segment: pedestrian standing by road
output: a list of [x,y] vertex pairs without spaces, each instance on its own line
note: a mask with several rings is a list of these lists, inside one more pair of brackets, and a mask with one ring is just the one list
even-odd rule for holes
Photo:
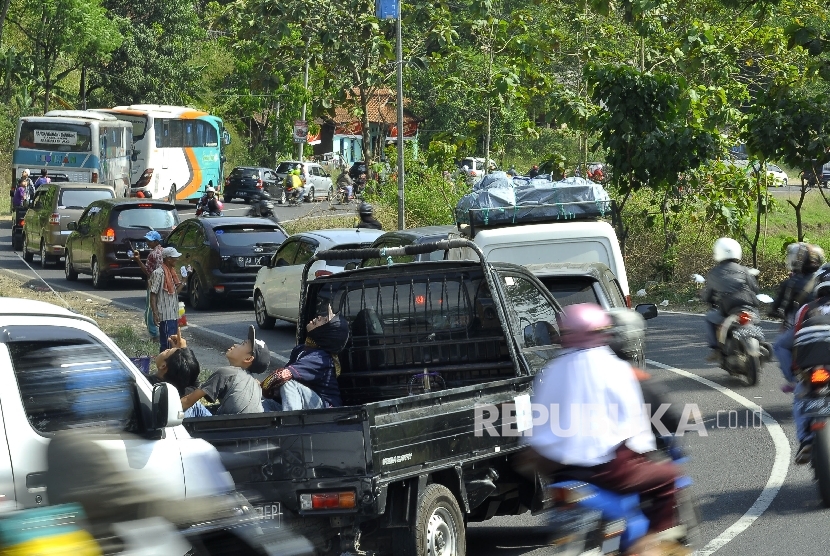
[[[151,230],[144,236],[151,250],[146,259],[146,264],[141,261],[140,253],[137,250],[133,252],[133,258],[142,270],[145,276],[149,279],[152,273],[163,264],[162,253],[163,249],[161,245],[162,238],[158,231]],[[154,321],[150,301],[149,281],[146,293],[145,308],[144,318],[148,331],[155,341],[159,334],[158,328]]]
[[24,169],[21,177],[23,184],[26,189],[27,200],[33,200],[35,195],[35,187],[30,177],[30,172],[28,169]]
[[24,180],[21,178],[13,192],[12,207],[15,208],[21,208],[25,206],[26,198],[26,188],[24,184]]
[[167,247],[162,250],[163,264],[150,275],[148,287],[150,294],[150,301],[154,324],[158,325],[160,347],[160,351],[165,351],[168,347],[168,338],[178,333],[178,296],[182,287],[182,282],[176,271],[175,266],[181,254],[174,247]]
[[34,188],[36,189],[45,184],[51,183],[51,179],[48,176],[48,172],[45,168],[41,170],[41,174],[39,178],[34,182]]

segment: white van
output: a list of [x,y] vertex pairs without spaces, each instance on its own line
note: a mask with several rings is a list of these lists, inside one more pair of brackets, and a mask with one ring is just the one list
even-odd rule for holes
[[[630,306],[630,293],[626,270],[616,234],[612,226],[608,222],[588,220],[550,223],[528,224],[477,230],[472,240],[482,250],[488,261],[495,262],[506,262],[524,265],[546,263],[562,263],[569,262],[580,263],[601,262],[608,266],[617,277],[626,299],[626,303]],[[451,250],[448,254],[448,258],[477,260],[479,258],[468,248]],[[459,232],[450,235],[450,239],[465,237]]]

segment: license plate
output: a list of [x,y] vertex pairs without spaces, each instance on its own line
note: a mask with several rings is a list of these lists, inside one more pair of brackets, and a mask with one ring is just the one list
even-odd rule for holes
[[148,249],[146,242],[133,242],[133,246],[135,250],[143,251]]
[[830,399],[826,398],[821,398],[817,399],[811,398],[802,399],[796,400],[795,404],[803,414],[814,415],[830,416]]
[[263,264],[261,263],[262,257],[260,256],[247,256],[245,257],[237,257],[237,262],[238,266],[247,267],[256,266],[260,266]]
[[276,521],[277,527],[280,527],[282,515],[280,502],[256,506],[254,508],[260,518],[270,520]]

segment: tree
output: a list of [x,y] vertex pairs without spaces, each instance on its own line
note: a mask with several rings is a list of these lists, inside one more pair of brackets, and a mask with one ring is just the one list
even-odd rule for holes
[[86,63],[90,74],[90,85],[87,93],[92,94],[97,104],[104,106],[141,103],[186,104],[196,84],[199,73],[198,67],[190,63],[192,57],[198,60],[199,45],[207,39],[191,0],[104,0],[105,5],[115,17],[124,39],[119,48],[114,51],[110,59],[98,64]]
[[590,117],[589,124],[598,135],[598,142],[606,151],[612,174],[612,182],[618,194],[620,240],[623,251],[628,229],[621,218],[627,201],[633,192],[647,188],[657,193],[664,234],[664,263],[660,272],[666,279],[671,273],[671,254],[676,238],[672,217],[680,212],[681,202],[677,186],[679,175],[699,167],[705,160],[716,157],[720,151],[718,126],[722,121],[722,110],[726,99],[716,91],[688,87],[684,80],[660,73],[643,73],[633,67],[591,65],[587,71],[588,82],[592,85],[592,100],[604,108]]
[[44,94],[43,104],[44,111],[48,111],[53,89],[70,74],[86,64],[103,62],[121,43],[122,38],[119,32],[117,19],[108,14],[99,0],[21,0],[8,18],[28,39],[21,42],[32,62],[32,75]]
[[[820,176],[824,164],[830,161],[830,115],[827,111],[830,98],[827,94],[798,91],[788,87],[779,87],[759,96],[750,109],[744,135],[749,152],[758,157],[762,164],[767,160],[779,160],[792,167],[802,169],[805,176]],[[802,179],[799,202],[786,201],[795,209],[798,241],[804,241],[801,210],[810,183],[809,179]]]

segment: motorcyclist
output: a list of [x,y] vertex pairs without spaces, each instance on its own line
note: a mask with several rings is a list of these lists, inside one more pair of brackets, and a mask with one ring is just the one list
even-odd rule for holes
[[[796,315],[793,328],[794,334],[794,348],[793,367],[808,367],[826,363],[822,360],[816,361],[809,360],[826,353],[826,333],[821,332],[830,326],[830,268],[825,267],[817,274],[814,292],[814,299],[800,308]],[[800,408],[798,401],[807,394],[808,386],[802,381],[795,386],[795,395],[793,407],[793,414],[797,438],[800,444],[799,449],[795,457],[795,464],[805,464],[810,462],[814,434],[810,427],[809,420]],[[805,334],[800,334],[803,329]]]
[[381,230],[383,229],[382,225],[373,215],[373,207],[370,203],[362,202],[358,208],[358,212],[360,219],[360,221],[356,228],[360,228]]
[[296,201],[302,198],[303,192],[303,184],[300,175],[300,170],[295,168],[289,172],[286,178],[286,189],[289,190],[289,200]]
[[[794,383],[795,379],[792,373],[793,326],[796,313],[803,305],[811,300],[817,277],[815,274],[824,262],[825,257],[822,249],[818,246],[801,242],[788,245],[787,252],[787,266],[791,275],[779,285],[778,291],[770,312],[772,316],[783,317],[783,330],[776,340],[773,349],[783,374],[788,383]],[[791,391],[791,385],[785,385],[785,391]]]
[[532,434],[525,437],[530,447],[530,457],[539,462],[538,471],[546,474],[565,466],[578,468],[581,479],[602,488],[624,494],[637,493],[650,503],[644,505],[643,510],[649,520],[649,538],[643,542],[653,542],[653,535],[675,526],[675,481],[681,473],[674,464],[649,460],[644,454],[657,448],[649,427],[649,419],[643,415],[643,395],[637,378],[630,364],[617,357],[608,346],[612,319],[599,305],[586,303],[567,306],[559,320],[562,353],[543,368],[534,387],[533,403],[549,408],[550,419],[558,419],[558,424],[553,422],[533,423]]
[[367,173],[363,172],[364,173],[360,173],[354,183],[354,188],[355,194],[362,194],[365,188],[368,181]]
[[701,299],[714,307],[706,314],[706,329],[708,345],[712,350],[705,360],[712,362],[720,361],[720,348],[717,337],[717,329],[734,309],[741,307],[758,308],[757,295],[759,291],[757,280],[747,267],[740,264],[742,249],[739,243],[732,238],[722,237],[715,241],[713,248],[713,257],[716,264],[706,276],[706,286],[701,294]]
[[347,192],[346,200],[349,200],[353,198],[354,183],[352,179],[347,172],[342,172],[337,179],[336,183],[338,190],[345,188]]
[[261,199],[252,205],[248,212],[248,216],[267,218],[271,219],[273,221],[278,223],[279,221],[275,213],[275,206],[269,195]]
[[220,216],[222,210],[219,204],[219,200],[216,196],[216,189],[212,186],[208,186],[205,191],[205,194],[201,197],[197,207],[197,213],[202,214],[206,214],[210,216]]

